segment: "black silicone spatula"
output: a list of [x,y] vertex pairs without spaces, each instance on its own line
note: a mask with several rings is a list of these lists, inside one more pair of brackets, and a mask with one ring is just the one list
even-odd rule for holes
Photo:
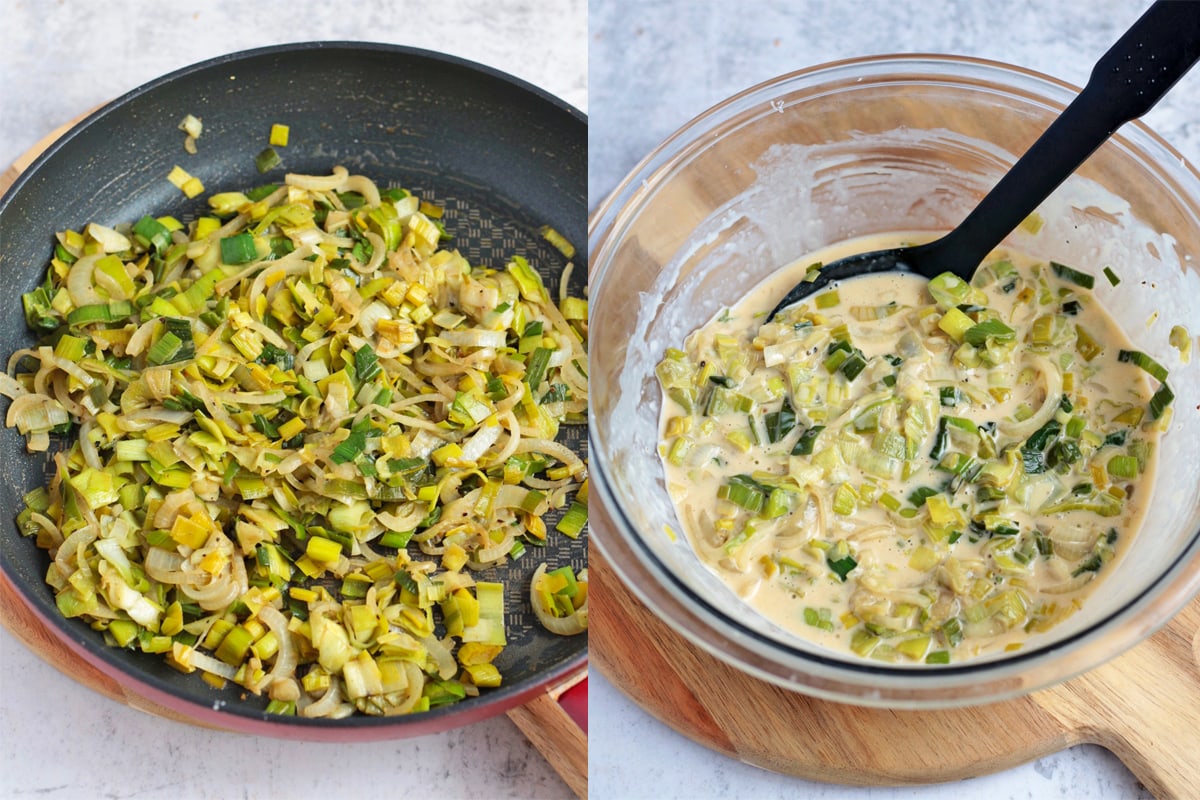
[[768,318],[833,282],[880,271],[908,271],[930,278],[949,271],[968,282],[985,256],[1123,124],[1144,114],[1200,59],[1200,0],[1160,0],[1154,3],[1096,64],[1084,89],[957,227],[940,238],[924,245],[869,252],[844,258],[820,268],[815,280],[807,280],[794,287],[777,305]]

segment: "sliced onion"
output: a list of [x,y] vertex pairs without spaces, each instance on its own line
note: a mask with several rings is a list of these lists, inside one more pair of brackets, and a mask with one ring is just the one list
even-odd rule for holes
[[500,437],[501,429],[499,425],[494,424],[481,426],[462,446],[462,454],[461,458],[465,461],[476,462],[493,446]]
[[182,568],[184,559],[176,553],[157,547],[150,547],[144,561],[145,573],[157,582],[175,585],[181,583],[185,578]]
[[[60,530],[53,520],[41,513],[33,512],[30,516],[30,520],[35,523],[42,529],[52,542],[56,543],[49,549],[53,550],[61,545],[64,540]],[[39,541],[43,541],[43,534],[38,534]]]
[[[248,583],[244,560],[233,549],[232,543],[218,531],[212,535],[223,539],[228,546],[230,559],[228,570],[223,570],[218,579],[212,579],[208,573],[200,569],[191,570],[185,567],[185,573],[188,579],[180,585],[181,590],[197,601],[204,610],[219,611],[227,607],[248,590]],[[199,577],[197,582],[192,576]]]
[[1060,369],[1047,358],[1037,357],[1032,360],[1045,382],[1045,397],[1042,405],[1037,412],[1026,420],[1012,423],[1004,422],[1000,423],[1000,429],[1003,434],[1016,439],[1023,440],[1044,426],[1055,414],[1059,407],[1062,394],[1062,375]]
[[[537,584],[546,571],[546,563],[541,563],[535,571],[530,584],[531,602],[535,615],[543,626],[551,632],[560,635],[573,635],[586,632],[588,617],[588,603],[591,597],[586,598],[583,604],[572,616],[563,618],[554,616],[549,609],[545,608],[541,602],[540,593],[536,589]],[[579,580],[586,581],[588,570],[584,569],[578,576]]]
[[48,346],[44,346],[37,349],[44,365],[52,366],[68,374],[77,380],[85,387],[91,387],[97,380],[89,373],[73,362],[55,355],[53,349]]
[[580,458],[569,448],[555,441],[542,439],[523,438],[516,448],[516,453],[534,452],[552,456],[569,468],[574,476],[581,478],[586,472],[586,467]]
[[450,330],[439,332],[438,337],[454,347],[462,347],[491,348],[497,349],[505,346],[507,331],[497,331],[482,329],[472,328],[464,330]]
[[377,300],[373,300],[361,310],[358,320],[359,329],[365,337],[374,337],[378,322],[383,319],[392,319],[392,314],[387,305]]
[[78,307],[103,303],[104,301],[95,290],[93,273],[96,262],[103,256],[102,252],[82,257],[72,264],[67,277],[66,288],[73,304]]
[[367,206],[372,207],[380,205],[381,198],[376,183],[371,179],[363,175],[354,174],[346,177],[339,191],[347,191],[356,192],[362,195]]
[[111,299],[118,300],[125,300],[129,299],[129,295],[119,283],[110,275],[103,271],[99,271],[93,270],[92,275],[93,281],[97,286],[105,291]]
[[506,534],[499,543],[479,549],[473,552],[468,563],[471,568],[478,570],[493,566],[498,562],[504,559],[511,550],[515,539],[515,526],[506,526]]
[[388,530],[399,532],[411,530],[427,515],[420,503],[408,503],[401,507],[407,510],[402,514],[393,514],[389,512],[378,511],[375,516],[376,520]]
[[284,180],[287,185],[312,191],[337,191],[343,187],[348,177],[348,171],[344,166],[338,165],[333,168],[331,176],[316,176],[290,173],[286,175]]
[[192,665],[202,670],[222,677],[228,680],[234,680],[238,669],[226,663],[197,649],[193,648],[188,658]]
[[404,698],[389,710],[389,714],[401,714],[409,712],[416,704],[422,696],[425,682],[425,673],[414,663],[406,660],[403,665],[408,681],[408,685]]
[[320,699],[300,709],[298,713],[302,716],[310,718],[330,717],[343,701],[340,681],[332,681],[329,687]]
[[248,294],[249,308],[256,311],[258,304],[258,299],[266,289],[269,280],[273,285],[282,285],[282,278],[306,272],[311,268],[311,264],[305,260],[313,251],[313,247],[320,242],[320,235],[317,231],[318,242],[304,242],[292,252],[274,262],[268,267],[259,272],[252,283]]
[[1096,572],[1086,572],[1060,583],[1040,588],[1041,592],[1049,594],[1066,594],[1077,590],[1089,583],[1095,576]]
[[125,347],[125,354],[132,356],[136,356],[145,350],[149,344],[160,323],[159,318],[152,318],[137,328],[137,329],[131,336]]
[[62,543],[54,556],[56,565],[62,572],[63,576],[70,576],[77,568],[71,565],[70,560],[79,554],[81,550],[97,538],[99,532],[98,527],[89,525],[72,532]]
[[288,628],[287,621],[280,611],[267,604],[258,611],[258,618],[274,633],[278,643],[278,649],[272,669],[256,687],[261,691],[270,687],[276,682],[292,679],[299,659],[292,641],[292,634]]
[[153,520],[154,526],[158,529],[170,529],[181,510],[196,499],[191,489],[181,489],[167,495],[155,513]]
[[25,395],[29,393],[26,387],[6,372],[0,372],[0,394],[10,398],[14,398]]
[[69,422],[69,416],[58,401],[45,395],[32,393],[19,396],[12,400],[6,416],[6,424],[10,427],[16,427],[23,435],[29,432],[47,431],[59,424]]
[[104,466],[94,443],[91,439],[90,435],[94,427],[94,423],[89,419],[85,419],[81,422],[78,439],[78,443],[82,454],[87,465],[92,468],[98,470],[103,470]]
[[85,230],[88,235],[100,244],[105,253],[118,253],[128,251],[133,246],[128,238],[113,228],[98,223],[92,222],[86,226]]
[[219,402],[231,405],[278,405],[288,396],[281,390],[264,392],[248,391],[220,391],[214,392],[213,397]]
[[[417,536],[418,540],[427,540],[435,538],[457,526],[461,526],[472,521],[475,507],[482,493],[482,489],[475,489],[445,506],[440,521]],[[493,511],[504,509],[520,508],[528,493],[528,489],[518,485],[506,484],[500,488],[493,502]]]
[[438,667],[438,674],[444,681],[454,677],[458,670],[457,663],[450,649],[440,640],[432,636],[420,640]]
[[171,394],[172,372],[170,366],[158,366],[154,367],[148,367],[142,371],[141,377],[147,391],[155,400],[160,402]]
[[371,231],[365,231],[364,235],[372,246],[372,252],[371,256],[367,262],[360,267],[352,261],[350,263],[353,270],[361,274],[368,275],[375,273],[380,267],[387,252],[387,246],[383,239],[377,234]]
[[124,414],[118,417],[118,427],[124,431],[142,430],[161,422],[181,425],[193,419],[195,414],[186,410],[174,411],[163,408],[148,408],[129,414]]
[[494,464],[502,464],[507,461],[511,455],[517,451],[517,445],[521,445],[521,423],[517,421],[517,415],[511,409],[499,415],[499,426],[509,433],[509,438],[500,449],[492,454],[490,462]]

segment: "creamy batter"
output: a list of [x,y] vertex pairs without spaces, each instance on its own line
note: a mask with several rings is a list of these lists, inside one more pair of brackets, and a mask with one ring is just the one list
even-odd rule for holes
[[657,369],[664,392],[661,447],[667,482],[687,536],[705,563],[761,613],[799,635],[857,655],[906,663],[948,663],[999,649],[1014,649],[1073,613],[1138,529],[1150,492],[1156,439],[1170,412],[1164,370],[1133,347],[1085,286],[1098,277],[1016,253],[994,252],[969,286],[948,275],[933,281],[897,273],[861,277],[821,291],[763,324],[769,309],[817,263],[902,243],[897,236],[824,250],[781,271],[689,337],[683,349],[669,351]]

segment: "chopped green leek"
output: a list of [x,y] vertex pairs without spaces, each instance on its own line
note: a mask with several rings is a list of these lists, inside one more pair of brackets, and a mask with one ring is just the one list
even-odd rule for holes
[[245,191],[245,198],[251,202],[256,202],[269,196],[275,192],[279,188],[277,184],[264,184]]
[[1057,262],[1050,262],[1051,268],[1055,275],[1067,282],[1077,285],[1089,290],[1093,289],[1095,280],[1093,276]]
[[151,247],[156,251],[160,253],[168,248],[172,243],[170,230],[163,224],[153,217],[145,215],[132,228],[133,234],[141,240],[145,246]]
[[790,403],[785,399],[780,410],[766,415],[764,419],[768,442],[773,444],[779,442],[791,432],[796,426],[796,417],[795,412]]
[[1127,455],[1114,455],[1108,460],[1106,468],[1109,475],[1118,478],[1124,478],[1129,479],[1137,477],[1139,470],[1138,460],[1135,456]]
[[269,146],[258,153],[255,159],[255,164],[257,171],[261,174],[267,172],[281,163],[281,159],[278,153],[274,148]]
[[962,304],[978,304],[982,299],[982,293],[972,287],[967,283],[951,273],[942,273],[929,281],[928,290],[938,306],[945,312],[955,308]]
[[940,404],[944,407],[954,407],[966,401],[966,396],[956,387],[947,386],[943,387],[939,390],[939,396]]
[[224,263],[232,265],[239,265],[255,260],[258,256],[253,235],[249,233],[241,233],[222,238],[220,244],[221,259]]
[[292,354],[270,342],[264,342],[262,351],[254,361],[264,366],[274,365],[285,371],[292,369],[294,365],[294,358]]
[[803,617],[806,624],[826,631],[834,631],[834,626],[831,615],[831,609],[827,607],[820,608],[806,607],[803,611]]
[[757,513],[762,509],[765,502],[767,490],[747,475],[734,475],[718,488],[718,497],[723,500],[727,500],[744,509],[753,513]]
[[330,458],[334,463],[343,464],[351,462],[365,451],[367,438],[365,428],[354,428],[347,438],[337,445],[331,453]]
[[[938,327],[958,342],[964,341],[968,331],[979,329],[971,318],[957,307],[952,307],[946,311],[938,323]],[[985,335],[979,342],[987,340]]]
[[816,440],[825,427],[822,425],[814,425],[803,432],[798,439],[791,452],[792,455],[812,455]]
[[354,352],[354,363],[356,375],[361,382],[369,381],[376,377],[381,371],[378,362],[378,356],[369,344],[364,344]]
[[547,225],[540,227],[539,232],[543,238],[557,249],[565,258],[569,259],[574,258],[576,251],[574,246],[556,230]]
[[1166,383],[1163,383],[1150,398],[1149,404],[1149,408],[1151,419],[1157,420],[1161,417],[1174,398],[1174,393]]
[[588,505],[573,501],[567,512],[558,522],[555,529],[567,536],[574,538],[579,536],[587,522],[588,514]]
[[849,516],[853,514],[856,509],[859,497],[853,488],[847,483],[842,483],[836,490],[834,494],[832,508],[835,513],[844,516]]
[[705,412],[706,416],[717,416],[730,413],[749,413],[753,407],[753,399],[747,396],[726,388],[722,385],[718,385],[711,390]]
[[160,337],[151,347],[146,356],[148,363],[155,365],[162,365],[192,359],[195,353],[190,323],[187,319],[163,318],[164,333]]
[[830,290],[816,297],[814,302],[817,308],[824,309],[828,309],[839,305],[840,301],[839,293],[835,290]]
[[989,340],[1000,342],[1009,342],[1015,339],[1015,331],[998,319],[989,319],[974,325],[964,332],[963,338],[967,343],[978,346],[984,344]]
[[525,258],[515,255],[506,267],[509,273],[516,281],[523,298],[532,301],[543,301],[547,300],[546,291],[542,283],[540,275],[533,268]]
[[1181,325],[1173,325],[1169,333],[1169,344],[1179,352],[1179,357],[1182,363],[1186,364],[1190,362],[1192,347],[1192,340],[1187,328]]
[[94,323],[110,323],[123,321],[132,315],[134,310],[132,303],[128,301],[118,301],[113,303],[84,305],[72,310],[67,316],[67,323],[73,327],[80,327]]
[[845,359],[840,366],[840,371],[849,381],[853,381],[865,369],[867,362],[862,352],[855,348]]
[[536,392],[546,372],[549,360],[554,351],[548,348],[538,347],[531,353],[526,369],[526,381],[531,391]]
[[940,461],[947,451],[950,442],[949,435],[949,430],[946,415],[939,418],[933,444],[929,454],[930,459],[934,461]]
[[850,572],[854,570],[858,565],[858,561],[849,555],[837,559],[827,558],[827,564],[842,582],[846,581]]
[[1121,349],[1118,353],[1118,360],[1135,364],[1160,382],[1166,381],[1168,374],[1168,370],[1144,352]]

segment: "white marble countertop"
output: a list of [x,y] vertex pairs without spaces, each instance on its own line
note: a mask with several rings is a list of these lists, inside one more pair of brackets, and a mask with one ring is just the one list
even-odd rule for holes
[[[572,792],[506,716],[444,734],[394,742],[348,745],[297,743],[214,732],[154,718],[101,697],[50,668],[0,626],[0,768],[0,797],[56,800],[137,798],[189,800],[243,798],[326,798],[380,792],[451,798],[570,798]],[[5,43],[0,50],[0,170],[61,124],[162,74],[224,53],[280,43],[315,40],[351,40],[396,43],[449,53],[491,66],[540,86],[586,112],[586,0],[469,0],[434,4],[369,0],[343,3],[308,0],[209,1],[105,0],[0,0]]]
[[[1149,3],[1141,0],[1091,0],[1087,2],[928,0],[791,0],[784,2],[709,3],[684,0],[643,0],[623,2],[592,0],[589,11],[589,201],[593,208],[650,150],[688,120],[732,94],[774,76],[824,62],[873,53],[930,52],[976,56],[1018,64],[1082,86],[1093,63]],[[1145,798],[1151,796],[1116,758],[1097,746],[1080,746],[1001,773],[952,784],[910,788],[858,788],[815,783],[769,773],[709,751],[647,715],[593,669],[590,685],[590,789],[595,798],[821,798],[825,800],[884,800],[918,798]],[[1200,160],[1200,71],[1195,69],[1144,120],[1196,165]]]

